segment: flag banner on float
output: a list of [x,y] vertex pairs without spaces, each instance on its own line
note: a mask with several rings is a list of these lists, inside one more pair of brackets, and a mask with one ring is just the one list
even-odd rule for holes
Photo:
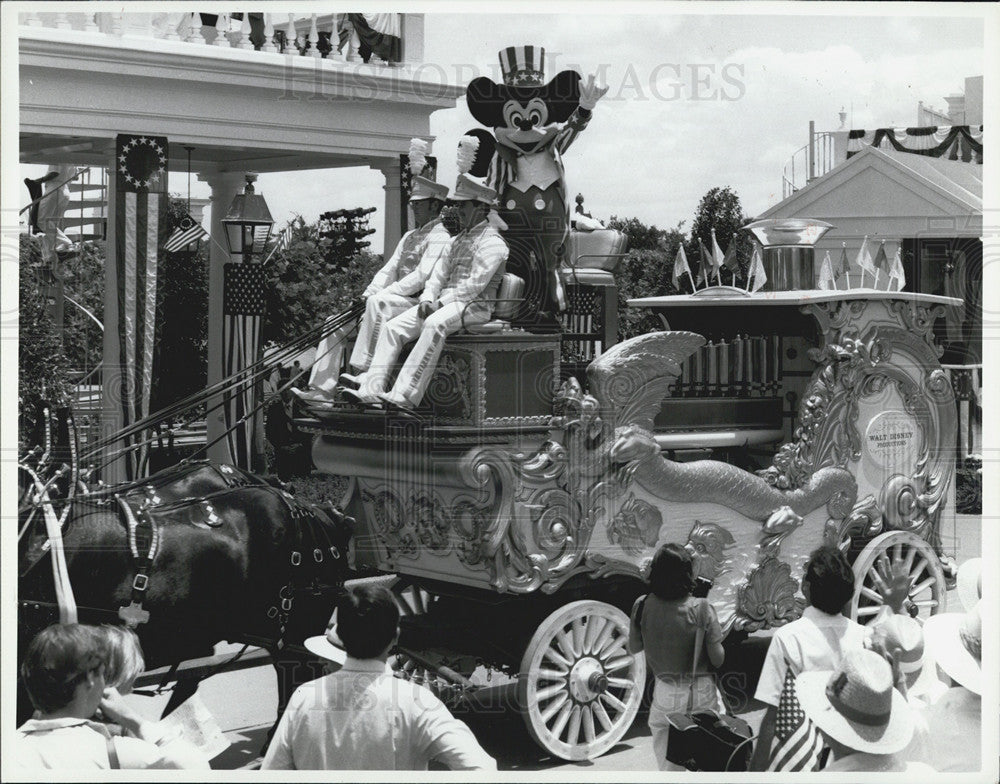
[[[123,429],[148,415],[152,380],[157,289],[158,251],[167,202],[168,139],[162,136],[119,134],[116,138],[116,157],[115,242],[114,275],[117,287],[118,317],[115,327],[119,344],[120,392]],[[124,454],[126,478],[132,480],[141,474],[149,449],[141,445],[143,434],[139,433],[130,437],[123,447],[138,446]]]
[[[905,271],[901,259],[901,245],[897,247],[889,272],[890,282],[890,290],[900,291],[905,287],[906,283]],[[894,283],[895,288],[891,287]]]
[[888,284],[890,269],[889,262],[885,250],[885,243],[882,241],[876,254],[873,264],[876,275],[876,288],[877,282],[882,273],[884,273]]
[[821,267],[818,284],[819,288],[823,290],[828,290],[836,288],[831,257],[828,250],[824,257]]
[[164,251],[170,253],[178,252],[192,243],[209,236],[207,231],[186,212],[181,218],[176,227],[162,247]]
[[706,247],[701,238],[698,238],[700,262],[698,281],[699,283],[703,282],[706,286],[711,285],[710,280],[710,276],[714,266],[711,254]]
[[749,289],[754,292],[760,290],[766,283],[768,278],[764,267],[761,252],[759,246],[755,244],[751,260],[749,275]]
[[736,235],[734,234],[730,241],[723,258],[723,266],[729,270],[735,275],[739,270],[739,264],[736,253],[737,246]]
[[850,280],[849,276],[850,264],[847,253],[846,242],[842,244],[842,251],[835,270],[834,278],[838,289],[841,280],[843,280],[845,289],[850,289]]
[[[232,377],[257,361],[261,348],[262,319],[265,312],[266,274],[263,265],[252,263],[226,263],[224,267],[223,328],[223,378]],[[239,467],[251,470],[255,418],[254,414],[256,385],[247,377],[232,392],[226,393],[223,408],[224,420],[231,459]]]
[[715,230],[711,228],[712,254],[712,265],[718,282],[721,284],[720,272],[724,264],[724,255],[717,241]]
[[684,248],[683,244],[679,244],[677,253],[673,264],[672,281],[675,288],[679,288],[679,282],[682,275],[687,274],[690,278],[691,272]]
[[870,251],[868,247],[868,236],[865,235],[857,257],[855,262],[862,270],[862,284],[864,280],[864,273],[869,273],[874,279],[875,273],[875,269]]

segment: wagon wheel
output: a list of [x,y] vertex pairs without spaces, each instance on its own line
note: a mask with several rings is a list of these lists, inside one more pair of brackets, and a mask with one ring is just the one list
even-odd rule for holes
[[618,608],[600,601],[584,600],[564,605],[548,616],[535,632],[522,659],[518,687],[518,696],[529,732],[537,743],[552,754],[566,760],[584,760],[598,757],[616,744],[629,729],[638,711],[645,682],[645,659],[627,652],[629,618]]
[[922,622],[931,615],[944,611],[946,607],[946,586],[945,577],[937,553],[926,541],[909,532],[892,531],[880,535],[868,543],[854,562],[855,590],[851,605],[851,618],[861,623],[867,623],[877,614],[890,595],[893,582],[900,584],[899,593],[906,592],[902,610],[908,612]]

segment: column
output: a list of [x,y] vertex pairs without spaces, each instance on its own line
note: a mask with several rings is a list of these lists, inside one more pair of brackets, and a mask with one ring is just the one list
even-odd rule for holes
[[[119,321],[117,271],[118,267],[116,235],[117,173],[118,163],[113,146],[105,165],[108,171],[107,186],[107,216],[105,252],[105,283],[103,321],[104,325],[101,378],[102,390],[102,437],[106,438],[121,430],[123,423],[123,414],[121,406],[121,386],[122,382],[120,344],[117,325]],[[117,459],[101,467],[99,476],[110,485],[127,481],[125,459]],[[107,455],[120,448],[124,444],[116,443],[105,448]]]
[[405,215],[402,209],[401,198],[402,186],[400,165],[398,159],[387,165],[379,167],[385,178],[384,190],[385,194],[384,257],[388,258],[396,247],[403,233],[403,222]]
[[[223,312],[224,264],[231,260],[222,219],[226,214],[235,196],[242,191],[245,180],[243,172],[213,172],[198,175],[198,179],[208,183],[211,189],[210,204],[211,219],[210,223],[209,292],[207,354],[207,383],[210,387],[220,382],[223,377],[224,356],[223,337]],[[217,442],[208,449],[207,456],[214,461],[233,462],[224,436],[225,426],[221,394],[208,399],[207,406],[209,412],[206,419],[208,443]]]

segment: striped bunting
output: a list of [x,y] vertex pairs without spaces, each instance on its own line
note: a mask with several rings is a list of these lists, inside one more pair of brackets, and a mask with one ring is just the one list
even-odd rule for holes
[[[115,215],[116,271],[118,310],[117,329],[120,355],[122,426],[126,427],[148,415],[152,380],[157,284],[158,247],[166,205],[167,138],[121,134],[116,139],[116,187]],[[128,479],[138,478],[147,456],[147,447],[139,446],[127,454],[125,471]],[[141,444],[143,434],[136,434],[126,446]]]

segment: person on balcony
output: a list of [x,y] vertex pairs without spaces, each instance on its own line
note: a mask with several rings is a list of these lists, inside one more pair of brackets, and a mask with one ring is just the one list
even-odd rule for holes
[[[393,318],[417,304],[416,295],[422,291],[431,274],[439,268],[447,257],[452,239],[438,218],[448,192],[447,187],[420,175],[413,177],[413,188],[409,202],[414,214],[416,228],[404,234],[392,256],[376,274],[362,294],[365,304],[365,311],[349,361],[356,375],[368,370],[383,326]],[[342,366],[345,341],[354,326],[350,324],[331,333],[320,342],[310,376],[308,391],[292,390],[300,398],[308,400],[331,400]],[[345,379],[354,380],[354,374],[344,374]]]
[[[373,404],[380,400],[389,408],[413,409],[420,404],[441,353],[446,337],[462,327],[487,322],[491,318],[509,250],[494,224],[486,218],[496,198],[496,191],[470,175],[460,173],[451,200],[457,203],[461,230],[452,243],[448,263],[440,265],[428,281],[418,304],[390,321],[380,334],[370,369],[356,379],[357,389],[344,388],[343,395],[354,402]],[[400,371],[391,391],[385,392],[391,373],[404,346],[416,338],[416,343]]]

